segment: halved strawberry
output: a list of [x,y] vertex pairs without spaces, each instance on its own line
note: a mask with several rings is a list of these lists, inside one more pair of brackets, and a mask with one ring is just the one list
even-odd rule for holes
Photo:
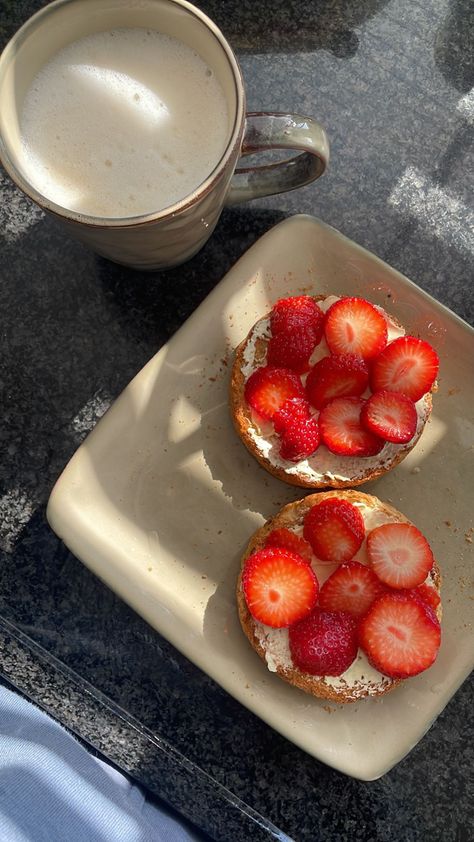
[[281,332],[272,336],[268,344],[267,353],[267,363],[271,365],[288,368],[300,374],[306,372],[309,367],[309,360],[317,343],[315,332],[311,327],[302,327],[291,332]]
[[361,617],[366,613],[374,601],[386,591],[385,587],[374,573],[368,566],[354,560],[341,564],[336,570],[322,585],[319,597],[319,604],[322,609],[329,611],[344,611],[356,617]]
[[245,599],[249,610],[254,619],[264,624],[275,628],[286,627],[296,622],[309,614],[316,604],[319,588],[318,581],[310,565],[295,553],[279,548],[268,548],[256,552],[249,557],[243,571],[242,582]]
[[290,297],[277,301],[272,310],[270,320],[272,335],[274,336],[282,332],[289,334],[298,329],[305,327],[310,327],[314,333],[315,345],[319,343],[322,337],[324,321],[324,314],[318,305],[311,296],[302,295]]
[[268,535],[265,541],[265,547],[277,547],[286,549],[299,555],[309,563],[312,558],[312,552],[311,547],[307,541],[286,527],[281,527],[271,531]]
[[272,419],[275,412],[279,410],[288,399],[300,397],[305,399],[305,393],[301,381],[296,373],[287,369],[270,366],[265,366],[255,370],[249,378],[245,386],[245,399],[252,408],[264,418]]
[[318,418],[322,440],[331,452],[344,455],[365,456],[371,456],[380,452],[385,444],[381,438],[368,431],[361,425],[360,416],[365,401],[357,397],[340,397],[332,400],[323,407]]
[[370,375],[370,380],[372,391],[388,390],[394,392],[401,392],[416,402],[426,393],[430,390],[437,376],[439,367],[439,359],[437,354],[429,343],[411,336],[403,336],[389,343],[379,356],[374,360]]
[[318,559],[338,563],[351,559],[359,549],[364,539],[365,533],[364,520],[358,508],[347,501],[337,497],[333,497],[311,507],[305,516],[303,531],[304,538],[309,542]]
[[432,567],[434,559],[431,549],[425,537],[414,525],[407,523],[387,523],[372,530],[367,537],[367,552],[370,565],[381,581],[395,589],[414,588],[423,583]]
[[415,403],[405,394],[383,390],[374,393],[368,398],[361,411],[360,421],[363,426],[372,433],[387,441],[395,443],[405,443],[410,441],[416,432],[417,422],[417,413]]
[[345,672],[356,658],[358,647],[356,620],[348,614],[341,612],[326,612],[316,607],[308,617],[289,627],[289,642],[291,657],[294,665],[304,672],[314,675],[340,675]]
[[306,382],[306,391],[308,399],[313,406],[320,409],[333,398],[343,396],[360,396],[365,390],[368,384],[369,374],[367,365],[363,358],[352,354],[342,354],[322,358],[309,372]]
[[327,311],[324,331],[328,346],[333,354],[340,354],[351,353],[361,356],[365,359],[371,359],[378,355],[385,348],[387,341],[387,323],[384,316],[370,303],[364,299],[352,297],[338,299]]
[[314,454],[319,446],[320,440],[320,434],[318,422],[315,418],[310,417],[309,419],[296,420],[286,427],[281,437],[280,452],[281,457],[286,460],[296,462],[300,461]]
[[308,401],[303,398],[293,398],[285,401],[281,408],[275,413],[272,420],[274,427],[276,433],[281,434],[296,421],[300,421],[307,420],[310,416],[310,409]]
[[405,594],[385,594],[375,601],[359,625],[359,644],[366,654],[373,667],[389,677],[404,679],[418,674],[432,665],[436,658],[439,649],[441,637],[440,625],[432,609],[421,601]]

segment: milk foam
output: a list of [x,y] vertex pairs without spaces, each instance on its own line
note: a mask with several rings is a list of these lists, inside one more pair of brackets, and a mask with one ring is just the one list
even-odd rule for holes
[[125,217],[158,211],[182,199],[198,187],[214,169],[225,149],[228,131],[228,114],[224,92],[211,70],[196,52],[176,39],[157,32],[138,28],[112,30],[91,35],[74,42],[60,51],[36,75],[26,96],[21,115],[22,165],[29,180],[46,197],[69,209],[96,216]]

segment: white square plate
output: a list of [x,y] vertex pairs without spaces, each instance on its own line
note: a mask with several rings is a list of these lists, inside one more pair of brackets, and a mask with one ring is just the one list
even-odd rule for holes
[[[473,604],[468,588],[471,529],[473,432],[472,428],[474,335],[468,325],[382,261],[314,218],[296,215],[273,228],[244,255],[163,349],[140,371],[71,459],[52,492],[47,515],[53,529],[85,564],[173,644],[255,714],[306,751],[344,773],[363,780],[376,779],[395,765],[422,737],[472,668],[474,651]],[[290,687],[268,671],[242,634],[235,609],[234,588],[241,554],[251,533],[281,507],[304,494],[271,477],[253,460],[235,434],[229,417],[227,396],[232,350],[278,297],[303,291],[362,296],[387,307],[411,331],[434,343],[442,360],[432,420],[415,450],[393,473],[363,487],[401,509],[428,537],[444,574],[443,644],[435,666],[387,696],[348,705],[329,705]]]

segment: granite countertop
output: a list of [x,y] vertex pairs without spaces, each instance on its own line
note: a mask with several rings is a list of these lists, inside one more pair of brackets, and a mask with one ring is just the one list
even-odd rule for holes
[[[111,264],[68,239],[0,173],[0,276],[2,424],[0,430],[0,674],[89,743],[218,840],[290,838],[303,842],[338,840],[449,840],[467,842],[474,820],[469,788],[474,723],[471,681],[467,680],[423,739],[403,761],[377,782],[363,783],[345,777],[308,756],[247,711],[149,627],[75,559],[48,528],[44,512],[51,487],[80,442],[137,371],[165,343],[240,256],[263,233],[285,217],[301,212],[316,215],[386,260],[466,320],[473,322],[472,258],[474,250],[473,175],[474,69],[474,9],[470,0],[358,0],[291,0],[203,0],[200,5],[224,31],[238,54],[247,84],[248,110],[296,110],[319,118],[330,136],[332,158],[328,173],[318,182],[296,192],[225,210],[212,238],[198,256],[183,267],[159,274],[143,274]],[[42,2],[3,0],[0,33],[3,44]]]

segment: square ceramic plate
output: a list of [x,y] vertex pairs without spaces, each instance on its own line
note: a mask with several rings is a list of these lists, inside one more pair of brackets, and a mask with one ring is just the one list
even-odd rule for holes
[[[48,505],[48,521],[74,554],[173,644],[254,713],[306,751],[344,773],[363,780],[376,779],[395,765],[422,737],[472,668],[474,651],[473,608],[468,589],[472,502],[467,461],[473,456],[472,387],[473,331],[454,315],[385,263],[313,217],[295,216],[274,227],[246,253],[170,341],[132,381],[75,454],[55,486]],[[435,666],[385,697],[347,705],[329,705],[289,686],[268,671],[241,632],[234,601],[234,591],[240,556],[252,532],[284,504],[304,494],[271,477],[252,459],[236,436],[229,417],[227,395],[232,350],[277,298],[302,291],[364,296],[394,312],[410,332],[419,333],[435,345],[441,357],[440,389],[435,399],[433,417],[418,446],[394,472],[364,487],[402,510],[429,538],[444,575],[443,644]]]

